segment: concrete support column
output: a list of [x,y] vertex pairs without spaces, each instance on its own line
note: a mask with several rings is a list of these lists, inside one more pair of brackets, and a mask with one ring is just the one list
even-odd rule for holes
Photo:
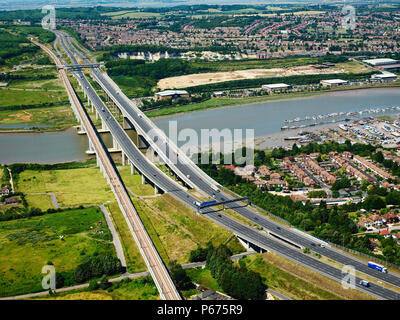
[[142,179],[142,184],[146,184],[146,179],[144,175],[143,174],[141,175]]
[[159,194],[160,193],[160,189],[155,185],[154,189],[155,193],[155,195]]
[[126,163],[125,159],[125,155],[123,151],[121,153],[122,160],[122,164],[124,167]]
[[119,147],[118,143],[114,137],[113,140],[113,148],[115,149],[119,149]]
[[100,166],[100,162],[98,154],[96,152],[96,166],[99,167]]
[[94,147],[92,142],[89,138],[89,149],[90,151],[94,151]]
[[99,118],[99,113],[96,111],[98,110],[95,111],[96,115],[96,120],[100,119]]
[[[106,125],[105,121],[102,120],[102,130],[108,130],[107,123]],[[114,139],[113,140],[114,142]]]
[[136,170],[135,169],[134,165],[132,163],[130,164],[131,168],[131,175],[134,175]]

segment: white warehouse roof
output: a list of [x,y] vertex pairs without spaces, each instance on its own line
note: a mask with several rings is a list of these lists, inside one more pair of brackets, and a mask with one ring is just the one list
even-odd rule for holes
[[322,83],[331,84],[341,84],[348,83],[348,81],[340,79],[330,79],[328,80],[323,80],[319,81]]
[[156,95],[163,96],[180,95],[187,95],[188,93],[187,91],[183,90],[164,90],[166,91],[157,92]]
[[384,72],[381,74],[376,74],[372,75],[373,80],[374,79],[378,79],[393,78],[397,78],[397,75],[393,73],[388,72]]
[[279,83],[275,84],[270,84],[262,85],[262,88],[274,89],[281,88],[286,88],[291,87],[290,85],[282,83]]
[[387,58],[381,58],[377,59],[370,59],[364,60],[362,61],[371,65],[376,66],[390,64],[394,64],[398,62],[398,61],[393,59]]

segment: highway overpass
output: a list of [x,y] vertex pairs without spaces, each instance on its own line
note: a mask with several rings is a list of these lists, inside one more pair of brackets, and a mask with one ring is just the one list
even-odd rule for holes
[[[111,187],[116,197],[120,208],[126,219],[149,271],[153,278],[162,299],[169,300],[181,300],[181,297],[172,280],[164,264],[154,246],[148,234],[133,205],[126,189],[105,147],[82,105],[73,88],[64,69],[58,69],[67,91],[71,105],[78,120],[87,134],[91,148],[95,151],[98,164],[100,168]],[[56,64],[60,66],[60,61],[54,53],[45,46],[33,41],[32,41],[50,55]]]
[[[399,287],[399,276],[392,274],[383,274],[367,267],[366,263],[341,252],[328,247],[319,247],[320,241],[307,235],[294,231],[275,222],[258,213],[250,207],[238,207],[233,204],[228,206],[248,219],[261,226],[270,234],[274,234],[288,242],[292,242],[299,247],[309,247],[314,251],[346,265],[352,265],[359,271]],[[211,211],[204,215],[210,219],[229,229],[241,238],[257,245],[266,250],[274,250],[278,253],[318,271],[324,274],[329,270],[330,276],[341,282],[343,275],[339,269],[329,266],[302,253],[298,250],[283,244],[266,233],[255,232],[254,228],[249,227],[222,214]],[[214,195],[218,201],[224,201],[235,198],[226,193],[216,191],[217,184],[213,184],[212,179],[203,179],[205,173],[192,163],[188,163],[180,157],[175,158],[176,162],[175,167],[170,167],[180,176],[189,177],[190,183],[210,196]],[[140,153],[137,157],[130,155],[133,149],[137,148],[128,137],[123,136],[123,131],[117,134],[119,124],[115,120],[105,107],[103,111],[99,111],[103,107],[97,106],[97,112],[105,114],[105,121],[112,134],[116,134],[116,139],[132,165],[138,168],[141,173],[151,178],[151,172],[155,166]],[[144,127],[150,130],[154,125],[149,125],[151,121],[135,106],[128,102],[128,98],[115,88],[115,84],[111,83],[103,76],[99,70],[93,69],[96,74],[94,78],[100,81],[101,76],[106,79],[109,87],[108,92],[115,92],[114,100],[125,107],[122,113],[133,118],[138,128]],[[163,173],[159,176],[157,172],[152,182],[156,185],[165,185],[163,190],[195,209],[194,202],[198,200],[180,186],[174,189],[178,185]],[[399,299],[399,294],[378,285],[373,284],[369,289],[357,285],[360,290],[366,290],[384,299]],[[81,79],[84,90],[92,102],[97,100],[92,94],[93,88]],[[66,38],[70,49],[63,43],[65,49],[73,57],[72,50],[75,54],[80,55]],[[168,151],[168,140],[164,140],[166,146]],[[199,169],[202,174],[197,174]]]

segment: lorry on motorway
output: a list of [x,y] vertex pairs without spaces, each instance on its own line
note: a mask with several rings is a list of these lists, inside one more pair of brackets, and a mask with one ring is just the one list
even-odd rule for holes
[[378,264],[374,263],[370,261],[368,263],[368,267],[375,269],[381,272],[386,273],[388,272],[386,268]]
[[200,205],[200,206],[211,205],[209,204],[214,204],[218,201],[215,200],[213,200],[211,201],[202,202]]

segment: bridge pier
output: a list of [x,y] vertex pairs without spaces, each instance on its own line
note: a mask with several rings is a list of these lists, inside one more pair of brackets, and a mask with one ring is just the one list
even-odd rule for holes
[[92,141],[89,139],[89,151],[95,151]]
[[143,185],[146,184],[146,179],[144,175],[142,173],[141,175],[142,179],[142,183]]
[[[109,129],[106,123],[104,123],[106,122],[102,120],[102,130],[107,131],[109,131]],[[113,140],[113,146],[114,144],[114,138]]]
[[123,151],[121,151],[122,164],[124,167],[126,163],[125,159],[125,155]]
[[96,120],[100,119],[99,118],[99,114],[97,110],[95,112],[96,116]]
[[160,192],[161,190],[155,185],[154,184],[154,189],[155,193],[154,194],[156,195],[162,193]]
[[116,149],[120,149],[120,147],[118,143],[114,137],[113,138],[113,148]]

